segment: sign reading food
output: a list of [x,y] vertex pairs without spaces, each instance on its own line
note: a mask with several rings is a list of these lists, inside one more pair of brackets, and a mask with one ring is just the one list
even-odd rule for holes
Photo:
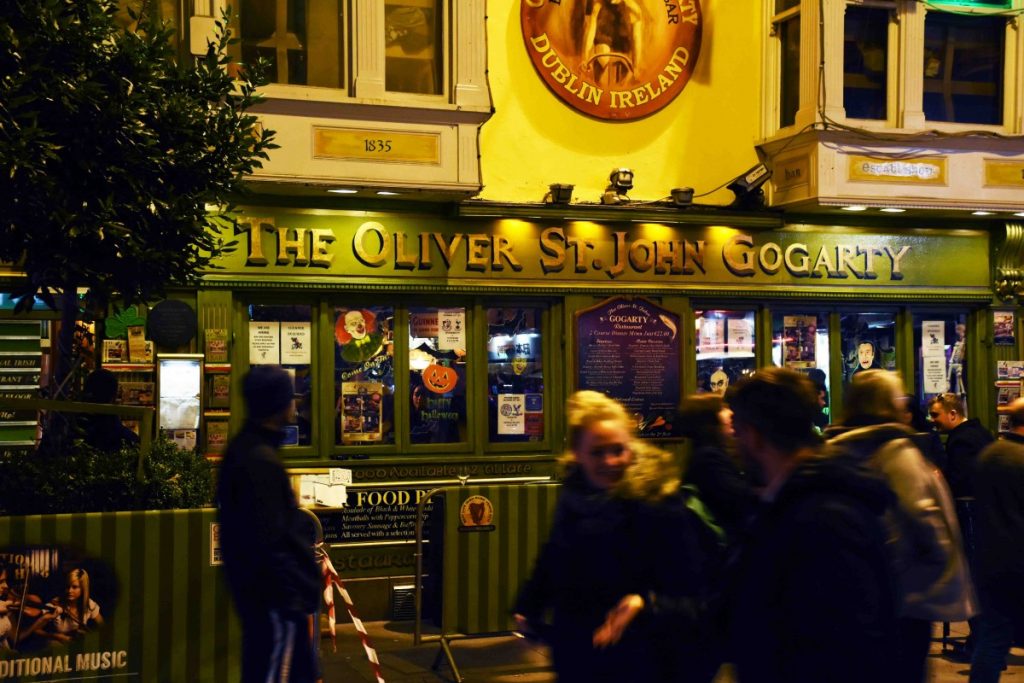
[[570,106],[595,117],[612,120],[631,120],[652,114],[667,105],[682,91],[694,70],[700,47],[703,24],[699,0],[523,0],[521,7],[521,26],[527,51],[534,66],[550,89]]

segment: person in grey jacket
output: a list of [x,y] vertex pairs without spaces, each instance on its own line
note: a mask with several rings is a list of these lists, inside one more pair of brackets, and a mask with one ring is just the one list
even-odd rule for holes
[[964,555],[953,500],[946,482],[936,467],[925,459],[912,440],[913,430],[901,423],[902,403],[905,393],[899,375],[883,370],[869,370],[856,374],[847,393],[844,421],[826,432],[834,457],[849,457],[863,462],[883,475],[896,496],[897,505],[886,514],[893,564],[900,590],[899,651],[895,680],[913,682],[926,680],[927,660],[933,621],[963,621],[977,614],[977,604]]

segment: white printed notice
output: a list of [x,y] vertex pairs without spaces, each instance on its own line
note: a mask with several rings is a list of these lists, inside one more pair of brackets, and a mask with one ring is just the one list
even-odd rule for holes
[[249,322],[249,359],[251,365],[270,364],[280,364],[280,322]]
[[281,329],[281,364],[288,365],[309,365],[311,361],[311,322],[281,322]]
[[925,356],[923,359],[923,381],[925,394],[936,394],[945,392],[948,387],[947,383],[946,364],[945,356]]
[[438,314],[438,322],[439,326],[438,337],[438,350],[461,350],[466,348],[465,309],[439,309]]
[[731,317],[727,322],[727,328],[728,334],[727,341],[730,353],[734,353],[741,352],[748,353],[753,351],[753,345],[750,320],[742,318],[736,319]]
[[945,323],[942,321],[922,321],[922,354],[924,357],[945,356],[945,344],[944,339]]
[[497,426],[499,435],[520,435],[525,434],[525,394],[498,394],[498,422]]

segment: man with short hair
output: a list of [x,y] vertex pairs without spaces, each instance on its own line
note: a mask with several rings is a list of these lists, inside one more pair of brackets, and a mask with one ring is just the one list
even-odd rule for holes
[[257,365],[243,378],[243,391],[248,417],[242,430],[229,443],[220,472],[217,495],[221,532],[221,543],[225,573],[242,626],[242,683],[294,681],[298,683],[312,683],[320,678],[312,620],[320,602],[320,571],[314,558],[311,533],[302,533],[311,527],[298,506],[293,489],[276,451],[284,440],[284,427],[294,421],[295,413],[293,380],[287,371],[276,365]]
[[976,640],[973,654],[970,683],[996,683],[1005,665],[1016,629],[1024,627],[1024,487],[1024,397],[1011,403],[1004,411],[1009,415],[1010,431],[983,450],[978,459],[975,476],[977,544],[975,563],[975,578],[981,602],[982,614],[975,620]]
[[974,496],[973,475],[977,456],[995,437],[975,418],[967,419],[963,401],[960,396],[952,393],[944,393],[933,398],[929,404],[929,416],[939,431],[947,433],[946,448],[947,459],[944,474],[954,497],[959,498]]
[[821,443],[814,429],[814,417],[819,408],[814,386],[804,374],[785,368],[767,368],[741,380],[730,398],[735,435],[741,454],[763,478],[762,509],[748,533],[732,575],[729,637],[739,683],[856,683],[892,680],[897,604],[896,591],[886,552],[886,535],[880,517],[892,499],[885,481],[846,459],[821,457]]

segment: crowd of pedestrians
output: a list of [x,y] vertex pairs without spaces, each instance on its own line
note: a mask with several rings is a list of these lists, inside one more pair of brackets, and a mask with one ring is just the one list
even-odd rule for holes
[[858,373],[846,390],[843,420],[821,432],[815,421],[820,409],[813,383],[803,373],[781,368],[761,369],[732,386],[724,397],[700,394],[683,400],[677,418],[691,446],[685,468],[674,455],[637,439],[623,406],[596,392],[577,392],[568,403],[569,446],[563,490],[550,534],[513,609],[520,629],[549,642],[558,681],[641,681],[704,682],[713,680],[722,664],[731,663],[738,683],[915,682],[928,680],[927,661],[935,622],[971,621],[971,683],[997,682],[1024,618],[1024,398],[1008,406],[1012,432],[997,442],[976,420],[966,419],[960,397],[941,394],[927,406],[933,425],[947,434],[945,448],[927,423],[921,424],[897,374],[877,369]]

